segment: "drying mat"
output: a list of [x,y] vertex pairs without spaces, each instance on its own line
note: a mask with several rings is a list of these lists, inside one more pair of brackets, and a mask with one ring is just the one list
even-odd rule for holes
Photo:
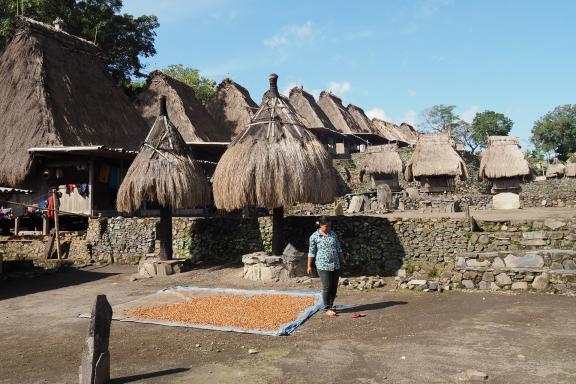
[[[276,336],[287,335],[291,333],[306,320],[322,308],[322,300],[320,292],[263,290],[251,290],[216,288],[202,288],[190,286],[177,286],[161,290],[156,293],[125,303],[113,306],[113,319],[120,321],[146,323],[177,327],[185,327],[259,334]],[[249,313],[245,315],[240,311],[232,313],[227,307],[226,297],[230,297],[230,302],[245,302],[245,300],[255,300],[257,305],[259,300],[272,300],[274,306],[282,306],[283,301],[287,303],[295,299],[306,299],[309,303],[303,308],[297,312],[290,312],[292,318],[286,322],[268,328],[230,326],[215,324],[219,321],[198,323],[150,318],[144,318],[134,313],[142,310],[146,311],[154,307],[185,303],[191,301],[190,306],[197,300],[199,307],[205,300],[214,300],[219,316],[230,316],[238,318],[249,317]],[[90,318],[90,314],[80,314],[79,317]],[[259,312],[266,308],[257,308]],[[250,323],[251,318],[245,318]],[[219,302],[223,306],[218,306]]]

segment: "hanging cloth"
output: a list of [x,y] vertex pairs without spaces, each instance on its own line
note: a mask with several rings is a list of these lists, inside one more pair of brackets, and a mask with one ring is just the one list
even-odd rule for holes
[[55,206],[53,197],[51,194],[48,199],[48,203],[47,208],[49,209],[47,213],[48,218],[52,218],[54,217],[54,213],[53,209],[55,209]]

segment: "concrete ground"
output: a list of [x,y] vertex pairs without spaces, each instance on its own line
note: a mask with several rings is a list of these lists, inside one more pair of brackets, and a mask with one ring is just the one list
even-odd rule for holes
[[[521,294],[478,292],[417,293],[410,291],[393,291],[385,288],[366,292],[340,290],[339,302],[363,304],[366,318],[353,319],[346,313],[333,320],[318,313],[290,336],[275,337],[119,322],[113,322],[110,347],[113,383],[372,383],[460,383],[463,372],[474,369],[488,374],[487,383],[576,383],[576,301],[574,297],[526,293]],[[105,293],[112,304],[124,302],[168,286],[181,284],[251,288],[318,289],[316,278],[311,285],[291,284],[265,285],[241,280],[239,267],[206,268],[175,276],[129,282],[134,267],[114,265],[86,270],[70,271],[34,279],[13,280],[0,282],[0,383],[74,383],[78,381],[78,367],[89,320],[75,318],[78,313],[89,311],[97,294]],[[248,354],[248,348],[258,349],[258,354]]]

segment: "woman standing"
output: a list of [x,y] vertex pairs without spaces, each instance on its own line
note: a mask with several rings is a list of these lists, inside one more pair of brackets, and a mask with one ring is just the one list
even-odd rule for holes
[[312,265],[314,262],[323,287],[322,294],[324,306],[327,315],[331,317],[335,317],[337,313],[333,310],[333,306],[337,291],[340,269],[341,265],[345,265],[346,261],[343,255],[342,250],[335,232],[331,230],[331,222],[330,218],[326,216],[321,216],[318,222],[320,228],[310,236],[309,243],[309,249],[307,271],[308,275],[312,273]]

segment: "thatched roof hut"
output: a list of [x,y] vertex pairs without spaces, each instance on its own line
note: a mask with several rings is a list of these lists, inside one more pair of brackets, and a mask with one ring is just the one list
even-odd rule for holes
[[[362,129],[342,104],[342,100],[335,95],[324,90],[319,96],[318,105],[329,119],[336,130],[342,133],[357,133],[364,132]],[[370,133],[368,130],[366,133]]]
[[406,146],[408,144],[398,130],[396,124],[382,120],[377,118],[373,118],[371,122],[373,129],[380,135],[390,142],[394,142],[401,146]]
[[560,162],[557,158],[555,158],[552,164],[549,165],[546,171],[546,178],[561,178],[565,175],[566,171],[566,166]]
[[[214,190],[216,207],[230,211],[248,206],[272,208],[289,206],[297,202],[324,203],[330,202],[334,199],[335,187],[335,177],[330,157],[322,145],[304,125],[290,105],[278,95],[272,98],[266,98],[254,116],[249,126],[243,133],[233,140],[219,162],[214,175]],[[271,79],[271,90],[277,93],[275,74]]]
[[517,137],[503,136],[489,136],[487,142],[487,146],[484,152],[480,163],[479,176],[481,180],[489,179],[510,178],[514,177],[523,178],[531,176],[529,164],[520,150]]
[[421,182],[421,190],[425,192],[441,192],[453,190],[454,177],[459,176],[461,180],[467,180],[468,174],[464,161],[458,154],[451,145],[450,138],[447,134],[433,133],[420,135],[411,159],[406,166],[405,177],[406,181],[411,181],[415,179]]
[[162,94],[168,98],[168,112],[172,121],[186,142],[226,142],[230,139],[228,129],[217,125],[202,104],[196,97],[193,88],[159,71],[153,71],[148,77],[145,89],[136,98],[135,105],[137,109],[151,127],[155,122],[157,117],[159,101]]
[[0,184],[15,186],[23,185],[33,170],[33,159],[27,150],[32,147],[42,147],[100,145],[112,148],[122,147],[126,149],[137,150],[149,129],[128,99],[108,75],[101,51],[92,43],[42,23],[25,18],[18,18],[8,43],[0,57],[0,142]]
[[207,110],[217,125],[224,128],[227,132],[229,141],[241,132],[245,130],[258,106],[250,96],[249,91],[229,78],[225,78],[218,86],[216,92],[207,103]]
[[346,108],[347,111],[352,117],[355,121],[359,127],[361,132],[372,133],[379,133],[377,129],[373,126],[371,120],[367,116],[362,108],[352,104],[348,104]]
[[398,152],[398,148],[397,144],[388,144],[386,145],[376,146],[369,150],[361,165],[361,170],[367,174],[381,174],[396,175],[398,176],[403,174],[404,168],[402,161]]
[[117,204],[118,210],[124,212],[133,212],[140,208],[145,202],[152,203],[173,209],[203,206],[210,204],[210,188],[207,180],[200,167],[193,161],[183,137],[169,119],[166,106],[162,106],[162,98],[160,111],[142,146],[140,151],[132,163],[118,191]]
[[397,129],[403,137],[404,141],[410,145],[415,145],[418,139],[419,133],[415,130],[413,126],[405,122],[403,122]]
[[569,161],[571,162],[567,162],[566,166],[565,175],[567,177],[571,177],[576,178],[576,161]]
[[298,86],[291,89],[289,95],[289,99],[290,103],[295,110],[302,118],[307,127],[311,129],[318,128],[325,128],[335,130],[334,126],[328,117],[316,102],[313,95],[307,92],[301,87]]

